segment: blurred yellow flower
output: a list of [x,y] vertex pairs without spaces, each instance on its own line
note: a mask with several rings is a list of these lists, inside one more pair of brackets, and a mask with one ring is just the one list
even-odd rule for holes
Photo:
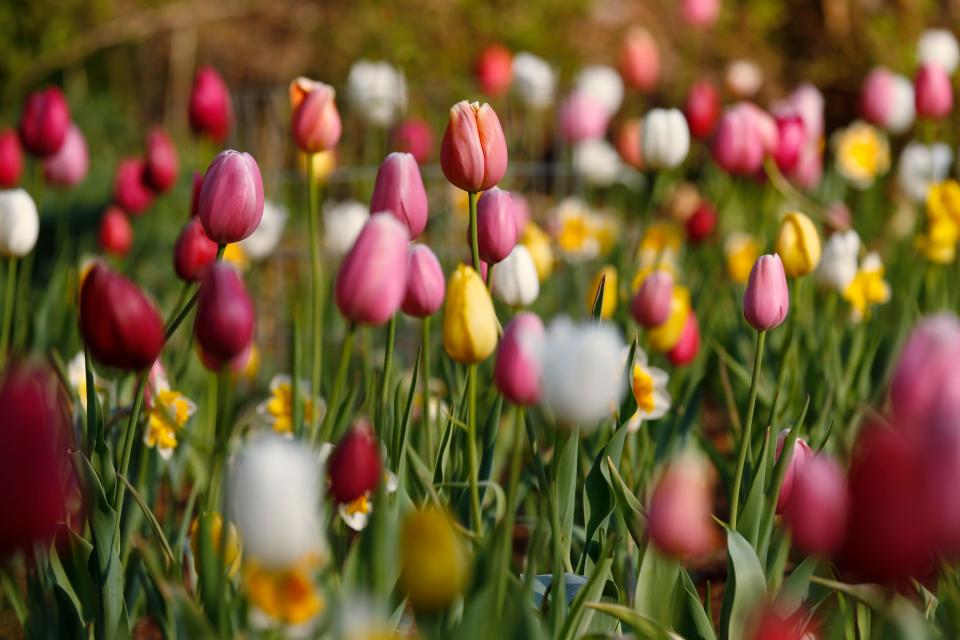
[[668,352],[677,344],[685,326],[691,306],[689,289],[681,285],[674,285],[672,294],[670,311],[667,320],[661,325],[649,330],[648,336],[650,347],[659,352]]
[[565,258],[576,261],[594,258],[600,253],[600,243],[595,232],[595,226],[592,212],[585,203],[575,198],[567,198],[559,204],[555,211],[556,240],[558,248]]
[[468,584],[471,572],[470,558],[467,549],[455,528],[452,518],[439,507],[429,506],[409,515],[403,524],[400,543],[402,569],[400,584],[414,610],[418,612],[438,611],[447,608],[464,590]]
[[[291,377],[285,374],[277,374],[272,378],[269,387],[271,396],[257,407],[257,411],[273,428],[275,432],[287,434],[293,432],[293,387]],[[321,412],[318,419],[322,419],[325,409],[323,401],[310,393],[308,381],[300,380],[298,391],[303,403],[303,419],[305,424],[312,423],[315,411]]]
[[786,275],[793,277],[798,277],[811,273],[819,263],[822,249],[819,233],[813,221],[803,213],[797,212],[792,212],[787,214],[781,222],[776,244],[776,250],[782,259]]
[[[325,183],[336,167],[336,155],[334,150],[327,150],[312,154],[313,158],[312,169],[316,180],[319,185]],[[299,156],[299,165],[302,173],[306,175],[308,167],[308,158],[307,154],[301,153]]]
[[471,267],[461,264],[449,278],[444,312],[442,336],[444,349],[451,358],[463,364],[474,364],[482,361],[491,355],[496,348],[498,336],[498,323],[493,304],[486,286],[480,276]]
[[177,432],[182,429],[190,418],[196,411],[196,405],[181,393],[170,389],[163,385],[151,399],[151,407],[148,414],[147,427],[144,436],[144,443],[149,447],[156,447],[163,459],[168,459],[178,444],[177,437]]
[[724,249],[728,274],[733,281],[739,283],[745,283],[760,252],[760,243],[753,237],[744,233],[737,232],[729,235],[724,244]]
[[[75,392],[81,408],[85,411],[87,407],[87,393],[86,370],[84,355],[83,351],[80,351],[71,359],[67,366],[67,375],[68,381]],[[104,393],[108,388],[107,384],[94,370],[94,390],[99,395]]]
[[955,261],[957,253],[957,246],[960,241],[960,227],[949,218],[941,217],[929,219],[926,232],[917,237],[917,248],[929,261],[939,264],[950,264]]
[[616,267],[611,265],[607,265],[600,270],[594,278],[587,296],[586,303],[588,313],[592,313],[595,301],[598,294],[601,281],[604,280],[604,288],[603,297],[601,303],[600,316],[603,320],[612,317],[617,307],[619,294],[618,287],[618,273]]
[[[226,542],[226,548],[223,560],[227,570],[228,576],[233,577],[239,569],[242,556],[242,546],[236,528],[233,523],[229,523]],[[222,531],[222,516],[218,513],[213,513],[210,532],[214,553],[219,556]],[[191,524],[189,533],[191,548],[195,559],[199,559],[200,553],[199,516]]]
[[875,178],[887,172],[890,166],[890,150],[887,138],[878,128],[861,121],[856,121],[848,127],[834,134],[834,143],[837,171],[848,181],[856,187],[863,189],[868,188],[873,182]]
[[960,183],[952,179],[931,185],[928,191],[926,200],[927,216],[930,220],[939,219],[948,219],[953,221],[956,225],[960,226]]
[[879,255],[871,253],[865,257],[853,279],[842,294],[844,299],[852,306],[852,317],[854,321],[860,321],[869,316],[870,311],[873,306],[888,302],[891,296],[891,290],[889,285],[884,279],[885,270]]
[[655,222],[648,226],[644,233],[638,249],[637,258],[641,267],[657,267],[668,264],[672,264],[682,244],[683,236],[681,229],[673,222]]
[[549,235],[532,221],[527,224],[520,241],[529,251],[533,259],[539,279],[542,283],[552,273],[554,265],[554,257]]
[[246,251],[239,243],[231,243],[226,246],[223,255],[223,260],[233,265],[240,271],[246,271],[250,265],[250,261]]
[[290,568],[281,570],[271,570],[261,567],[255,561],[247,561],[244,570],[244,583],[250,604],[258,611],[277,622],[292,625],[302,625],[309,622],[324,610],[325,604],[312,578],[314,562],[307,560]]

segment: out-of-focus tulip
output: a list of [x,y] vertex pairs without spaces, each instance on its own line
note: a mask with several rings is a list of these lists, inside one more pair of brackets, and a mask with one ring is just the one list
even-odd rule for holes
[[552,273],[554,265],[554,256],[549,235],[538,226],[531,222],[525,230],[521,238],[521,242],[529,250],[537,269],[537,273],[541,283]]
[[929,29],[922,34],[918,40],[917,47],[917,58],[920,64],[937,64],[949,74],[953,74],[960,60],[960,47],[955,36],[949,31],[945,29]]
[[711,521],[711,489],[706,469],[702,461],[687,454],[668,463],[651,496],[648,509],[648,531],[651,541],[663,553],[676,558],[687,559],[702,555],[711,548],[714,536]]
[[760,256],[752,268],[743,300],[743,314],[748,323],[758,331],[766,331],[777,327],[783,322],[789,310],[789,293],[782,261],[777,254]]
[[534,302],[539,294],[539,279],[536,265],[528,248],[522,244],[518,244],[504,260],[499,263],[493,273],[492,291],[494,296],[509,306],[516,307],[528,306]]
[[540,353],[545,333],[543,323],[537,315],[529,312],[521,312],[506,327],[497,355],[494,376],[495,383],[499,391],[511,402],[517,405],[525,406],[537,403],[540,398]]
[[369,218],[351,249],[346,255],[337,274],[335,288],[335,301],[342,314],[350,321],[370,325],[381,325],[391,318],[400,307],[406,292],[408,276],[408,263],[407,246],[410,238],[407,227],[390,214],[378,213]]
[[773,141],[777,138],[776,125],[759,109],[750,103],[741,103],[727,110],[720,119],[711,149],[714,161],[727,172],[736,175],[749,175],[758,171],[761,167],[768,148],[765,142],[767,131],[772,126]]
[[645,167],[642,155],[642,143],[641,139],[642,131],[642,120],[636,118],[632,118],[623,122],[618,129],[615,142],[617,150],[624,162],[638,170],[643,170]]
[[400,540],[401,570],[399,586],[407,596],[414,612],[427,613],[446,609],[467,587],[472,573],[469,553],[455,527],[452,517],[438,507],[429,506],[407,516],[402,526]]
[[413,155],[408,153],[391,152],[379,167],[370,205],[371,213],[387,211],[407,226],[411,238],[417,238],[426,227],[428,215],[428,201],[426,192],[416,159]]
[[776,242],[776,250],[783,263],[785,273],[792,277],[798,277],[811,273],[819,265],[821,254],[821,246],[820,237],[814,222],[806,215],[799,212],[790,212],[782,219]]
[[495,97],[502,96],[508,91],[513,78],[513,59],[510,50],[499,44],[493,44],[486,47],[480,52],[475,65],[475,76],[481,91],[490,96]]
[[933,184],[945,180],[948,176],[953,158],[953,154],[949,146],[943,143],[935,143],[929,146],[919,142],[914,141],[907,144],[900,153],[897,172],[897,182],[901,190],[914,202],[923,202],[927,197],[928,192]]
[[17,186],[21,178],[23,167],[23,155],[19,137],[15,131],[7,129],[0,132],[0,189],[8,189]]
[[[957,421],[957,400],[960,396],[960,379],[955,376],[945,380],[945,389],[940,407],[930,416],[931,424],[919,426],[925,429],[920,440],[920,454],[923,459],[925,482],[925,492],[929,502],[933,507],[932,515],[938,552],[952,561],[960,555],[960,505],[955,498],[955,488],[960,480],[960,432]],[[918,425],[900,419],[900,430],[916,430]]]
[[806,138],[806,133],[803,121],[799,116],[791,115],[775,117],[778,134],[778,141],[773,157],[781,171],[788,173],[796,166],[801,154]]
[[360,59],[351,66],[346,83],[346,92],[351,107],[367,124],[382,128],[388,127],[402,117],[407,105],[407,91],[405,77],[401,71],[388,62],[382,61],[374,62]]
[[199,280],[205,269],[215,261],[218,248],[217,244],[207,237],[199,220],[191,218],[184,226],[176,242],[174,249],[174,268],[179,278],[188,281],[195,281]]
[[264,206],[263,184],[260,171],[255,159],[250,154],[231,150],[222,151],[211,163],[204,174],[198,206],[198,215],[209,238],[220,245],[238,242],[251,235],[261,222]]
[[291,120],[291,131],[295,142],[302,151],[310,154],[331,149],[336,146],[341,136],[342,126],[335,100],[335,90],[329,85],[302,77],[298,77],[290,84],[290,97],[292,109]]
[[119,208],[115,206],[108,206],[100,222],[98,233],[98,241],[101,248],[104,252],[121,257],[128,253],[133,243],[133,229],[126,214]]
[[32,197],[22,188],[0,191],[0,256],[8,258],[22,258],[32,251],[36,244],[39,232],[39,217],[36,205]]
[[163,321],[156,307],[140,290],[134,283],[98,262],[83,280],[80,295],[80,328],[85,342],[96,359],[109,366],[127,370],[148,370],[159,356],[165,342]]
[[688,153],[690,141],[690,133],[683,113],[676,109],[653,109],[644,116],[641,136],[642,140],[642,155],[647,166],[653,169],[668,169],[677,167],[682,163]]
[[948,409],[960,411],[960,399],[956,385],[950,385],[946,382],[960,377],[960,322],[954,314],[942,313],[922,319],[912,331],[903,348],[893,373],[890,388],[891,403],[900,425],[919,431],[929,429],[933,424],[936,412]]
[[661,68],[660,52],[656,42],[649,32],[641,28],[632,28],[626,35],[621,48],[619,65],[621,74],[628,87],[645,93],[654,90],[659,80]]
[[333,498],[339,503],[349,503],[375,490],[382,478],[383,468],[380,453],[380,446],[369,424],[361,421],[351,428],[343,437],[332,452],[328,461],[328,473],[330,481],[330,491]]
[[32,155],[44,158],[58,151],[66,138],[67,132],[71,122],[71,118],[68,104],[61,90],[56,87],[48,87],[27,95],[24,105],[19,128],[20,138],[24,148]]
[[485,191],[496,185],[502,178],[507,168],[508,154],[503,132],[497,115],[489,105],[462,101],[450,108],[450,118],[441,144],[441,167],[446,177],[454,186],[469,192]]
[[531,214],[529,204],[526,198],[521,194],[515,192],[511,192],[511,200],[513,205],[514,215],[517,231],[517,239],[521,238],[531,220]]
[[685,287],[676,284],[672,289],[669,311],[667,318],[664,322],[650,329],[648,337],[651,348],[659,352],[666,353],[673,349],[677,344],[686,326],[691,307],[689,290]]
[[777,611],[775,603],[773,606],[765,606],[757,615],[757,619],[752,622],[747,640],[810,640],[815,638],[811,628],[812,624],[807,620],[808,613],[801,608],[791,615],[787,616]]
[[611,117],[618,112],[622,104],[624,93],[624,87],[621,75],[613,68],[603,65],[592,65],[585,68],[578,73],[574,81],[574,93],[586,96],[601,106],[606,112]]
[[705,28],[711,26],[716,20],[720,12],[721,6],[721,0],[683,0],[681,6],[681,14],[685,23],[689,26],[696,28]]
[[604,106],[588,95],[578,92],[574,92],[561,102],[558,108],[558,126],[561,137],[567,142],[574,143],[602,138],[605,134],[609,123],[610,115]]
[[393,148],[401,152],[411,154],[419,164],[424,164],[430,160],[433,154],[434,144],[434,134],[428,123],[421,119],[411,118],[400,123],[392,132],[391,139]]
[[[795,442],[791,458],[787,466],[776,505],[776,511],[778,515],[782,513],[788,501],[792,491],[795,479],[799,471],[814,454],[805,440],[798,438]],[[787,430],[782,430],[777,437],[776,454],[777,460],[781,456],[788,432]]]
[[[514,215],[514,206],[511,194],[495,187],[481,194],[477,206],[477,226],[478,246],[480,258],[488,264],[498,263],[507,257],[515,245],[517,237],[517,227]],[[468,228],[468,243],[471,232]]]
[[851,229],[847,231],[833,233],[827,240],[823,248],[820,264],[815,272],[815,278],[818,283],[840,293],[844,292],[857,273],[858,267],[858,257],[860,246],[860,239],[856,231]]
[[688,217],[685,223],[685,228],[688,240],[691,244],[696,245],[702,243],[713,234],[717,224],[717,214],[714,208],[709,202],[701,201],[690,217]]
[[639,325],[649,328],[656,327],[666,322],[670,314],[673,295],[673,276],[666,270],[656,270],[645,278],[631,301],[631,314]]
[[738,98],[744,99],[753,97],[760,89],[763,83],[763,73],[760,67],[753,61],[744,59],[738,59],[731,62],[726,69],[725,78],[725,83],[729,91]]
[[339,202],[328,202],[323,206],[324,236],[325,248],[337,259],[341,258],[350,250],[370,216],[368,208],[358,201],[350,200]]
[[825,455],[814,455],[797,471],[790,496],[783,512],[783,517],[793,536],[793,542],[797,548],[806,553],[817,553],[828,557],[842,545],[846,524],[848,505],[844,474],[835,461]]
[[553,70],[545,60],[528,52],[520,52],[513,59],[513,85],[517,94],[526,107],[535,111],[541,111],[553,105],[556,81],[556,76]]
[[714,85],[708,81],[703,80],[697,82],[691,87],[686,99],[684,107],[684,113],[688,122],[691,135],[698,139],[705,139],[713,133],[720,115],[721,107],[721,100],[718,92]]
[[674,347],[667,352],[668,359],[676,366],[683,366],[692,363],[699,351],[700,341],[700,336],[699,325],[694,311],[690,309],[682,331],[678,340]]
[[228,89],[223,80],[216,70],[209,66],[203,66],[197,71],[191,93],[188,112],[191,129],[198,135],[205,135],[217,143],[221,143],[227,138],[233,123],[233,111]]
[[953,107],[953,91],[949,75],[939,65],[928,63],[920,67],[915,78],[915,99],[916,113],[918,117],[939,120],[948,117]]
[[460,264],[449,279],[443,322],[443,341],[444,349],[451,358],[463,364],[473,364],[483,361],[493,353],[497,344],[497,318],[490,295],[479,274],[470,267]]
[[239,245],[251,260],[261,260],[272,254],[280,242],[289,214],[287,208],[265,199],[263,214],[259,225],[251,235],[241,241]]
[[601,281],[604,286],[603,294],[600,303],[600,319],[610,319],[616,310],[619,301],[618,280],[618,273],[616,267],[612,265],[606,265],[598,271],[593,280],[589,289],[585,304],[588,313],[592,313],[596,299],[600,292]]
[[198,345],[216,369],[222,368],[248,348],[253,338],[255,318],[253,303],[237,270],[229,264],[216,262],[206,269],[201,276],[194,329]]
[[410,247],[406,291],[402,306],[403,313],[417,317],[425,317],[434,314],[443,303],[445,291],[445,278],[439,261],[434,253],[427,245],[415,244]]
[[87,175],[89,168],[89,155],[85,138],[80,130],[75,125],[71,124],[68,129],[64,141],[59,150],[43,159],[44,178],[49,184],[61,187],[71,187],[80,183]]
[[600,187],[606,187],[612,185],[621,175],[622,166],[619,155],[610,143],[603,139],[592,139],[578,143],[573,150],[572,166],[575,174],[584,179],[587,184]]
[[131,215],[140,215],[153,203],[154,193],[146,181],[145,166],[142,160],[138,158],[128,158],[121,161],[117,168],[114,183],[114,201],[126,212]]
[[884,128],[894,134],[901,133],[911,126],[915,117],[915,104],[914,87],[910,80],[904,76],[894,73],[883,67],[877,67],[868,74],[862,87],[859,102],[860,115],[870,122]]
[[175,146],[165,130],[159,127],[155,127],[148,134],[146,142],[145,162],[146,180],[159,193],[165,192],[172,188],[176,182],[179,171],[179,164],[177,151]]

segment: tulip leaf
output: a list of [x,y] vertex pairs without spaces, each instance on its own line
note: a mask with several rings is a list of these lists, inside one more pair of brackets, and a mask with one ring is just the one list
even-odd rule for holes
[[587,602],[594,602],[602,596],[607,579],[610,574],[613,561],[612,556],[615,538],[609,536],[600,555],[600,560],[591,573],[586,583],[578,592],[571,604],[559,636],[561,640],[577,638],[581,636],[583,631],[591,622],[593,610],[588,615],[585,611]]
[[135,487],[122,474],[118,474],[119,479],[126,485],[127,490],[139,507],[146,518],[151,529],[160,545],[166,560],[169,567],[178,568],[178,563],[170,545],[165,536],[159,523],[151,510]]
[[744,505],[741,517],[738,523],[738,531],[750,542],[753,547],[757,547],[766,488],[767,470],[771,463],[770,429],[767,427],[760,456],[754,469],[753,480]]
[[615,506],[615,500],[611,493],[611,484],[608,467],[606,461],[621,460],[627,428],[622,426],[615,430],[610,438],[594,459],[584,484],[584,500],[583,507],[586,523],[584,544],[578,565],[578,571],[583,571],[586,563],[586,557],[596,531],[606,523]]
[[586,603],[587,607],[616,618],[622,623],[631,627],[638,632],[638,637],[654,640],[684,640],[683,638],[649,617],[625,606],[611,603],[595,602]]
[[[691,578],[686,570],[681,567],[680,572],[681,583],[687,596],[687,606],[690,616],[699,635],[702,640],[716,640],[716,634],[711,621],[710,617],[705,610],[695,586]],[[706,596],[709,600],[710,595],[708,590]]]
[[[415,360],[407,400],[403,414],[402,420],[395,439],[393,453],[395,473],[399,475],[405,461],[406,453],[407,433],[413,405],[413,401],[416,391],[420,364],[422,357],[422,346]],[[425,406],[422,411],[428,411]]]
[[777,595],[776,600],[778,608],[783,614],[788,616],[797,611],[807,596],[811,578],[819,563],[819,559],[811,555],[806,558],[794,568],[793,572],[785,580]]
[[607,464],[610,476],[610,482],[624,521],[630,534],[638,548],[643,548],[643,530],[646,526],[646,515],[643,506],[634,495],[621,476],[612,460],[607,457]]
[[78,620],[85,624],[89,619],[85,613],[83,605],[61,561],[56,545],[52,545],[49,550],[48,563],[49,571],[53,582],[63,593],[72,605]]
[[635,338],[631,344],[624,370],[624,376],[625,380],[624,387],[629,390],[624,396],[619,408],[617,421],[617,425],[621,426],[630,420],[637,410],[636,398],[632,390],[632,377],[635,354],[638,347],[638,342]]
[[672,623],[675,602],[674,595],[680,568],[678,561],[661,554],[653,543],[648,542],[642,558],[637,579],[634,609],[640,614],[668,627]]
[[599,322],[601,318],[606,282],[606,274],[603,274],[598,285],[596,294],[592,304],[592,316],[593,320]]
[[747,630],[751,617],[764,598],[766,591],[766,583],[760,563],[754,550],[741,534],[727,527],[728,565],[728,576],[721,619],[722,638],[726,640],[736,640],[747,637]]
[[571,431],[566,434],[566,438],[561,446],[558,442],[559,456],[556,461],[556,478],[555,483],[557,495],[557,504],[560,529],[560,539],[565,563],[569,562],[576,507],[577,461],[579,446],[579,432]]

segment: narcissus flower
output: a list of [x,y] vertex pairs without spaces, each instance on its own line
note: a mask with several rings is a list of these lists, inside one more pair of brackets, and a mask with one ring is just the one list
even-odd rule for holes
[[927,145],[914,141],[907,144],[902,150],[898,161],[897,174],[897,181],[900,188],[913,202],[922,202],[928,197],[928,192],[933,184],[943,181],[949,174],[950,166],[953,159],[952,151],[948,145],[941,143]]
[[836,160],[837,171],[852,185],[859,189],[867,189],[877,177],[886,173],[890,166],[890,153],[888,140],[884,134],[874,127],[861,121],[856,121],[846,128],[835,133],[832,139]]
[[752,236],[738,231],[728,236],[724,244],[724,251],[726,258],[727,273],[734,282],[745,283],[760,251],[760,243]]
[[313,575],[316,569],[316,562],[307,559],[295,565],[278,570],[265,567],[255,561],[246,561],[243,576],[243,583],[251,608],[250,613],[251,625],[257,628],[269,628],[278,623],[284,627],[287,637],[304,637],[310,634],[317,617],[324,611],[326,605]]
[[186,425],[197,409],[196,405],[179,391],[171,389],[165,377],[159,380],[157,386],[153,391],[151,405],[147,415],[147,425],[143,439],[144,444],[149,447],[155,447],[162,458],[166,460],[170,459],[178,444],[177,435]]
[[586,301],[587,312],[592,314],[596,300],[600,290],[601,281],[604,283],[603,295],[600,304],[600,319],[610,319],[616,310],[619,298],[618,284],[618,274],[615,266],[607,265],[596,274],[590,287]]
[[925,231],[917,240],[918,247],[928,260],[941,264],[951,264],[956,258],[957,246],[960,241],[960,184],[951,179],[931,186],[927,192],[926,205],[927,226]]
[[[293,383],[290,376],[286,374],[276,374],[271,380],[269,385],[270,395],[268,399],[258,405],[257,412],[272,428],[276,432],[282,434],[292,434],[294,429]],[[325,413],[326,407],[323,399],[310,393],[309,383],[305,380],[300,380],[298,386],[299,400],[302,404],[304,424],[311,424],[314,419],[314,413],[318,412],[317,420],[322,419]]]
[[776,250],[782,261],[787,275],[793,277],[799,277],[808,274],[818,267],[821,254],[821,244],[819,234],[812,220],[804,214],[799,212],[790,212],[782,219],[776,242]]
[[535,264],[538,278],[542,282],[552,273],[554,265],[554,257],[549,235],[531,221],[525,228],[520,241],[528,250]]
[[446,609],[467,587],[471,573],[470,555],[455,527],[452,518],[440,508],[431,506],[414,512],[407,517],[402,526],[400,540],[401,568],[400,587],[407,596],[413,609],[418,612],[428,612]]
[[[87,385],[85,360],[83,351],[79,351],[67,364],[67,381],[72,388],[77,398],[80,408],[85,412],[87,407]],[[98,396],[103,394],[108,390],[109,386],[106,381],[102,378],[94,371],[94,389]]]
[[868,317],[872,307],[889,301],[891,294],[890,284],[884,279],[885,270],[880,256],[875,253],[869,253],[862,261],[856,274],[841,295],[852,307],[852,320],[858,322]]
[[497,344],[497,318],[488,290],[479,274],[470,267],[460,264],[448,281],[443,323],[443,341],[444,349],[451,358],[463,364],[473,364],[483,361],[493,353]]
[[503,132],[497,115],[489,105],[462,101],[453,106],[450,111],[450,119],[441,144],[441,167],[446,178],[457,187],[468,192],[484,191],[494,186],[502,179],[507,167],[508,155]]
[[663,417],[670,409],[671,401],[667,386],[669,375],[663,370],[650,365],[646,353],[639,347],[636,351],[631,373],[631,386],[633,395],[637,405],[637,410],[630,424],[631,431],[638,430],[643,420],[652,421]]

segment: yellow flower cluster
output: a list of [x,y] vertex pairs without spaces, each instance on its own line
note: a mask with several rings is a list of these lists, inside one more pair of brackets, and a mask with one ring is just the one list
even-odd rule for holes
[[196,411],[196,406],[180,392],[167,388],[163,386],[155,394],[152,399],[152,405],[148,414],[147,428],[144,437],[144,442],[147,446],[157,448],[163,458],[169,458],[178,445],[177,434],[186,424]]
[[956,260],[957,246],[960,241],[960,183],[952,179],[932,185],[928,191],[926,205],[926,230],[917,239],[917,248],[930,261],[939,264],[951,264]]

